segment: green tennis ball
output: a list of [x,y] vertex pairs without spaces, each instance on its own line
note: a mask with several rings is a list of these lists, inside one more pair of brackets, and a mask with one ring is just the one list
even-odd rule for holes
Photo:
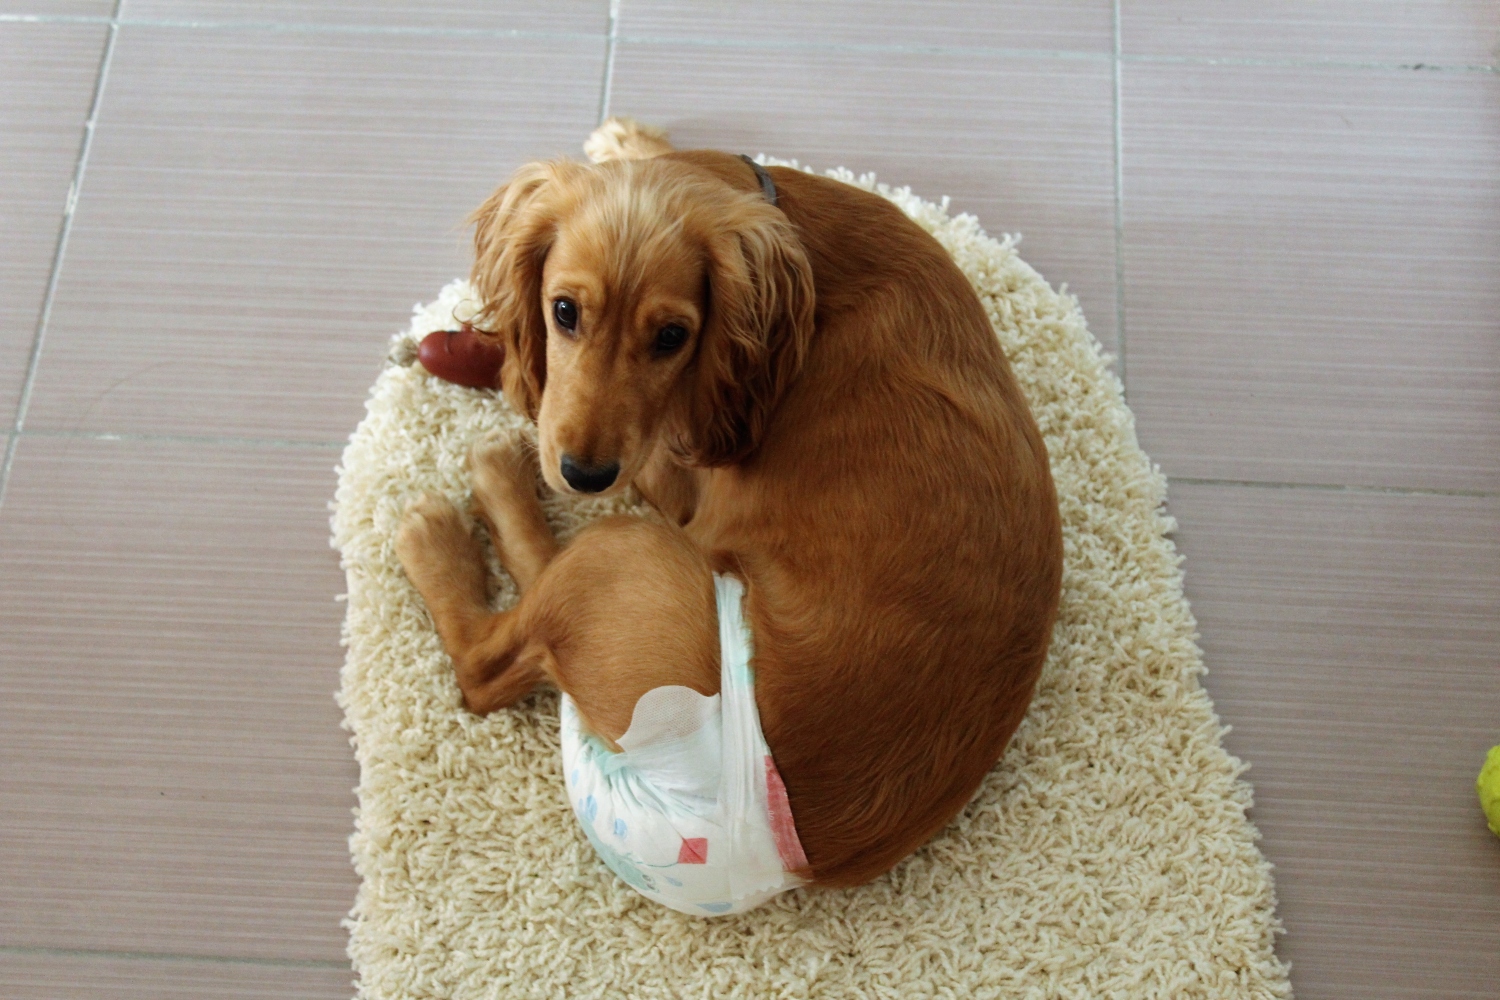
[[1500,745],[1490,749],[1476,781],[1476,786],[1480,803],[1487,818],[1490,830],[1500,837]]

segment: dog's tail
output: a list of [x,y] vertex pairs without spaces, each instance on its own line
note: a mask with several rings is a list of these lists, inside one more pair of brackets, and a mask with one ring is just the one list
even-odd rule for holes
[[666,131],[653,126],[649,126],[627,117],[611,117],[593,131],[582,147],[590,161],[598,163],[614,160],[634,160],[645,159],[671,152],[675,149],[668,140]]

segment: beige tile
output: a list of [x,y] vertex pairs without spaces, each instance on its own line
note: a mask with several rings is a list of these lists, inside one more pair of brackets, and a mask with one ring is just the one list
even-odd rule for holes
[[338,682],[342,576],[329,546],[326,505],[334,485],[335,450],[28,436],[23,438],[0,517],[0,660],[5,666],[0,712],[0,896],[0,939],[9,945],[337,961],[346,943],[339,922],[352,904],[356,882],[346,853],[357,770],[333,695]]
[[0,23],[0,136],[0,232],[5,234],[0,256],[0,424],[8,429],[14,416],[28,364],[92,96],[106,33],[105,27],[95,25]]
[[411,0],[368,0],[355,4],[332,0],[125,0],[124,17],[130,20],[169,20],[224,24],[282,24],[348,27],[361,26],[436,31],[606,32],[608,25],[608,0],[507,0],[506,4],[477,0],[437,0],[428,3]]
[[1277,948],[1290,963],[1297,995],[1324,998],[1493,996],[1494,970],[1473,957],[1500,952],[1500,842],[1485,827],[1472,784],[1488,747],[1500,740],[1500,499],[1172,484],[1169,509],[1180,520],[1179,543],[1186,556],[1186,589],[1202,631],[1211,693],[1224,722],[1233,726],[1228,748],[1251,763],[1257,801],[1253,813],[1276,871],[1281,910],[1288,932]]
[[339,440],[354,426],[391,334],[405,325],[411,306],[469,267],[465,215],[522,161],[577,150],[596,120],[604,50],[603,39],[527,40],[371,33],[190,30],[126,26],[120,32],[86,181],[61,279],[30,414],[32,427]]
[[1024,233],[1023,255],[1054,284],[1066,282],[1080,297],[1093,332],[1112,348],[1115,332],[1112,85],[1109,60],[1017,57],[958,60],[930,54],[869,55],[807,48],[719,48],[623,43],[617,47],[610,110],[668,127],[679,147],[703,146],[797,158],[820,169],[843,165],[857,172],[876,171],[884,182],[908,186],[930,200],[951,195],[955,209],[976,214],[989,233]]
[[1293,59],[1437,65],[1493,65],[1500,61],[1500,6],[1490,0],[1321,0],[1316,4],[1298,0],[1263,0],[1228,3],[1217,0],[1121,0],[1122,49],[1125,54],[1243,58],[1278,60]]
[[1129,396],[1146,450],[1174,476],[1480,490],[1500,489],[1500,209],[1500,77],[1484,74],[1432,74],[1328,69],[1126,64],[1124,76],[1124,254]]
[[1056,0],[1027,0],[998,7],[984,0],[946,0],[918,4],[903,0],[840,0],[836,2],[800,3],[795,0],[771,0],[753,5],[693,3],[689,0],[627,0],[620,8],[617,31],[626,38],[695,40],[922,48],[977,47],[1110,53],[1113,46],[1113,13],[1110,1],[1064,2]]
[[0,952],[0,980],[5,983],[8,1000],[346,1000],[352,993],[353,974],[346,968],[197,961],[102,955],[13,953]]
[[17,16],[46,18],[111,17],[115,7],[115,0],[0,0],[0,16]]

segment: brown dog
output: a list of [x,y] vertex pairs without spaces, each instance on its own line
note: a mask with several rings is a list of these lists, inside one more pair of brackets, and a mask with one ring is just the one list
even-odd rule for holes
[[[1059,600],[1062,557],[1059,515],[1043,441],[973,290],[940,245],[884,199],[830,179],[772,167],[777,204],[768,202],[754,168],[729,153],[672,151],[656,133],[613,121],[590,140],[598,166],[556,161],[525,166],[477,211],[475,283],[485,306],[476,322],[504,342],[503,388],[512,403],[538,421],[538,455],[515,443],[482,440],[471,455],[474,496],[522,599],[499,615],[487,608],[485,570],[464,515],[448,501],[426,496],[412,505],[398,535],[398,552],[453,659],[466,706],[481,714],[511,705],[547,680],[571,695],[586,723],[610,743],[627,731],[638,697],[663,684],[719,691],[719,647],[712,572],[729,571],[746,581],[760,715],[816,885],[853,886],[886,872],[944,826],[967,802],[1020,723],[1045,656]],[[559,551],[536,498],[537,463],[549,487],[564,492],[616,492],[634,483],[670,524],[618,517],[592,526]]]

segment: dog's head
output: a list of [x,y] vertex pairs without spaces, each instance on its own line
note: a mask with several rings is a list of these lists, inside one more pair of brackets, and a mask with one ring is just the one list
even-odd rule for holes
[[758,194],[742,193],[695,169],[671,161],[645,160],[587,166],[560,160],[526,165],[475,212],[477,254],[472,278],[483,305],[476,323],[502,340],[506,353],[501,378],[511,402],[538,422],[541,469],[549,485],[562,492],[616,492],[630,483],[660,440],[682,463],[705,466],[733,464],[756,449],[774,405],[800,368],[813,325],[814,295],[810,266],[787,218]]

